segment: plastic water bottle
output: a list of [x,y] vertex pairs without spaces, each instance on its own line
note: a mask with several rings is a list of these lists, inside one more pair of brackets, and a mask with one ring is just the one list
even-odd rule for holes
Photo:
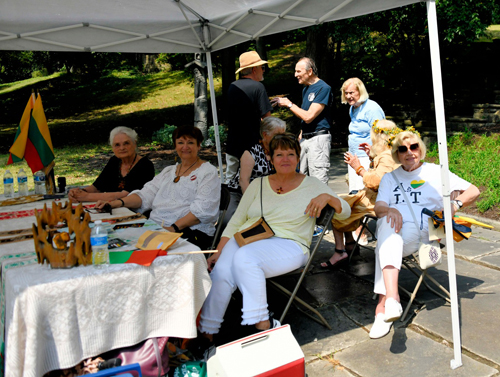
[[27,196],[28,194],[28,187],[27,176],[23,169],[22,167],[17,174],[18,188],[18,194],[20,197],[23,196]]
[[4,196],[7,198],[13,197],[14,189],[14,182],[12,173],[7,169],[5,172],[3,179],[4,187]]
[[42,170],[38,171],[34,174],[35,194],[39,194],[44,195],[46,194],[45,180],[45,176],[44,172]]
[[92,249],[92,263],[97,267],[103,267],[109,264],[108,238],[108,234],[101,220],[96,220],[94,228],[92,229],[90,238]]

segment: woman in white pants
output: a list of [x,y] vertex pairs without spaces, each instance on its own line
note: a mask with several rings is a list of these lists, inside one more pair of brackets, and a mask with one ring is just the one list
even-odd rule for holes
[[[375,206],[375,212],[378,218],[377,227],[377,238],[374,292],[380,296],[376,310],[375,321],[370,332],[370,337],[374,339],[385,336],[390,330],[392,323],[400,317],[402,312],[398,290],[398,279],[403,257],[410,255],[418,250],[420,236],[423,243],[429,243],[428,226],[427,220],[422,222],[423,230],[418,229],[413,219],[409,206],[411,207],[415,215],[419,220],[422,209],[426,208],[432,211],[443,209],[443,200],[441,192],[441,177],[440,166],[423,162],[426,152],[426,148],[419,135],[411,126],[410,128],[396,135],[392,143],[392,156],[395,162],[401,163],[401,167],[393,171],[396,178],[391,173],[385,174],[381,181]],[[452,215],[463,206],[473,203],[479,195],[478,188],[454,174],[450,172],[450,191],[457,191],[461,193],[453,200],[451,209]],[[410,203],[406,203],[401,187],[402,186]]]
[[[209,270],[214,266],[211,273],[212,287],[202,309],[199,329],[203,336],[211,341],[219,329],[232,293],[238,288],[243,295],[242,325],[255,326],[255,331],[263,330],[279,326],[279,322],[269,317],[267,301],[265,279],[286,273],[300,267],[306,263],[312,238],[316,218],[320,216],[321,210],[328,204],[334,208],[338,219],[344,219],[350,216],[350,209],[346,202],[339,198],[329,187],[313,177],[309,177],[295,171],[300,154],[300,145],[294,136],[289,134],[278,134],[270,142],[270,155],[277,174],[255,179],[247,188],[236,211],[224,232],[217,249],[221,251],[208,259]],[[274,232],[275,236],[240,247],[233,237],[235,233],[247,228],[261,218],[261,214]]]

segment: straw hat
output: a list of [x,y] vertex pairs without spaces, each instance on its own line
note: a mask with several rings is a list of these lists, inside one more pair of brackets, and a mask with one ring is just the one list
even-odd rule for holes
[[263,61],[260,57],[258,53],[255,51],[250,51],[242,54],[241,54],[239,58],[240,68],[235,72],[236,74],[242,70],[246,68],[259,66],[268,63],[267,61]]

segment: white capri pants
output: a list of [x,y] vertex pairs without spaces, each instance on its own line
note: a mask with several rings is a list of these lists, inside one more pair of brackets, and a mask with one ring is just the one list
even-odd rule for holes
[[251,325],[269,319],[265,279],[284,274],[305,265],[308,256],[295,241],[275,237],[255,242],[240,248],[234,238],[230,239],[224,248],[211,274],[212,287],[202,309],[199,330],[204,333],[213,334],[218,333],[231,297],[237,287],[243,295],[242,325]]
[[[349,191],[350,192],[354,190],[361,190],[365,187],[362,177],[356,174],[356,172],[349,164],[348,166]],[[358,157],[360,164],[366,169],[364,170],[369,171],[370,161],[369,157]]]
[[413,221],[407,222],[403,222],[403,226],[400,233],[396,233],[391,224],[387,222],[387,217],[378,219],[376,232],[377,244],[375,251],[375,269],[374,292],[377,294],[386,295],[386,290],[382,270],[389,265],[401,270],[402,258],[415,253],[418,249],[420,239],[419,236],[421,232],[423,243],[430,243],[427,228],[420,230]]

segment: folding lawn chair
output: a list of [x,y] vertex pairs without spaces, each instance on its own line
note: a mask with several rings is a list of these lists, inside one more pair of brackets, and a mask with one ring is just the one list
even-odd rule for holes
[[[267,279],[280,292],[289,297],[287,304],[279,320],[282,323],[292,303],[294,303],[298,310],[317,322],[325,326],[331,330],[331,327],[321,313],[304,301],[296,296],[302,282],[311,265],[313,259],[324,236],[327,227],[331,225],[332,219],[335,213],[335,211],[332,207],[328,206],[322,210],[321,215],[316,221],[316,225],[321,227],[325,230],[320,233],[314,247],[310,252],[308,260],[304,267],[276,277],[277,278],[284,276],[301,274],[292,293],[280,284],[273,280],[274,278]],[[298,304],[299,304],[306,308],[308,311],[301,308]],[[316,315],[309,314],[308,310]]]
[[372,231],[368,225],[371,220],[377,220],[376,216],[369,214],[365,214],[361,221],[362,228],[356,240],[354,241],[356,242],[354,247],[349,255],[349,263],[350,263],[355,251],[360,246],[359,242],[363,233],[365,229],[369,231],[372,236],[373,240],[376,240],[375,234],[376,233]]
[[[401,321],[404,321],[411,306],[422,283],[433,293],[451,303],[450,298],[450,293],[429,274],[427,269],[423,270],[419,265],[418,256],[413,254],[403,258],[402,262],[404,266],[418,278],[417,284],[416,284],[414,289],[411,293],[399,284],[399,289],[406,293],[410,299],[401,317]],[[444,294],[436,290],[427,284],[424,278],[427,278],[438,288],[444,292]]]
[[[410,299],[401,317],[401,321],[404,321],[422,283],[433,293],[449,302],[450,302],[450,293],[430,275],[427,270],[422,270],[419,265],[418,256],[413,254],[403,258],[402,262],[405,268],[414,274],[418,279],[412,293],[400,285],[398,285],[400,290],[404,292]],[[356,248],[363,232],[365,228],[371,233],[373,238],[375,239],[375,233],[368,227],[368,223],[371,219],[377,221],[377,217],[369,214],[363,217],[362,222],[362,229],[356,241],[355,249]],[[439,289],[444,292],[444,294],[431,287],[426,281],[425,278],[427,278]],[[349,258],[351,258],[353,253],[350,254]]]
[[222,232],[223,220],[230,202],[230,194],[229,190],[226,185],[222,184],[221,187],[221,194],[220,199],[219,214],[216,225],[216,230],[214,235],[212,244],[209,250],[215,250],[216,247],[221,237]]

